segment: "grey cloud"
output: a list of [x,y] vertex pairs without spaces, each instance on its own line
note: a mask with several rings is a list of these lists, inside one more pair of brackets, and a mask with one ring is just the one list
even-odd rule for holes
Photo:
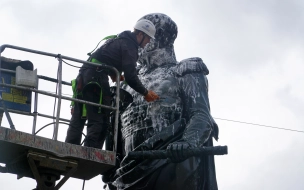
[[101,23],[106,20],[102,15],[102,8],[99,12],[95,10],[99,7],[92,7],[90,3],[83,2],[79,1],[69,1],[47,2],[43,2],[30,0],[28,1],[10,1],[2,4],[2,9],[9,11],[15,22],[22,28],[24,33],[35,33],[39,35],[47,35],[51,37],[54,37],[63,33],[70,30],[71,28],[75,29],[76,25],[78,24],[78,29],[93,28],[94,24],[91,18],[99,17],[98,19]]
[[[288,1],[280,0],[278,1],[273,1],[270,3],[264,5],[266,6],[261,6],[261,10],[263,11],[259,12],[263,14],[269,19],[269,22],[272,26],[274,30],[279,33],[280,37],[284,39],[292,39],[297,41],[299,40],[303,40],[304,34],[304,11],[303,13],[304,6],[304,2],[300,0],[294,0]],[[298,38],[301,37],[303,38]]]
[[[279,152],[272,155],[263,162],[256,169],[252,171],[251,175],[249,176],[250,182],[248,181],[243,187],[239,187],[235,189],[246,189],[250,190],[261,189],[274,189],[278,190],[293,189],[295,190],[304,189],[304,183],[302,179],[304,175],[304,166],[303,162],[304,158],[304,153],[299,149],[299,145],[304,143],[303,140],[299,140],[292,145],[287,148],[289,149]],[[288,132],[286,135],[290,135]],[[295,137],[298,135],[292,135]]]
[[[219,3],[202,1],[188,4],[185,3],[177,4],[187,22],[183,23],[177,23],[179,27],[187,28],[188,22],[198,27],[194,30],[190,30],[192,34],[189,38],[189,44],[195,44],[195,47],[200,46],[200,48],[193,49],[193,54],[199,55],[204,54],[203,59],[211,60],[214,65],[223,65],[229,69],[246,75],[255,69],[260,68],[274,61],[277,62],[281,59],[285,52],[292,48],[303,45],[304,34],[303,29],[303,12],[300,8],[304,6],[304,1],[251,1],[222,1]],[[192,35],[196,37],[191,39]]]
[[292,95],[291,93],[292,87],[291,85],[288,85],[277,91],[276,95],[280,101],[282,105],[292,112],[295,116],[304,122],[304,119],[302,119],[304,111],[304,103],[303,99],[301,99]]

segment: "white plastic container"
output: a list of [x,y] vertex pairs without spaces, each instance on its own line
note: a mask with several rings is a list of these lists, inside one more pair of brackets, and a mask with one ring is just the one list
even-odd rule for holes
[[20,66],[19,65],[16,69],[16,85],[31,87],[37,88],[38,86],[38,80],[37,73],[37,69],[33,70],[35,71],[27,70],[24,69]]

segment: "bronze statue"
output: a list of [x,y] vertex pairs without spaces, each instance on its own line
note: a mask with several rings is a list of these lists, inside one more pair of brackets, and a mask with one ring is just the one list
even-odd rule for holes
[[150,103],[145,101],[141,95],[125,84],[121,87],[133,96],[133,101],[121,114],[121,126],[122,142],[120,146],[122,147],[122,155],[125,156],[130,151],[167,149],[170,153],[169,159],[160,159],[139,161],[124,159],[122,160],[118,169],[105,182],[118,189],[171,190],[185,189],[198,190],[217,190],[217,185],[214,160],[214,156],[188,157],[183,154],[183,150],[191,148],[213,146],[212,138],[218,139],[218,127],[211,115],[208,94],[208,82],[206,76],[210,73],[201,58],[197,57],[185,59],[179,62],[176,59],[173,45],[177,35],[177,26],[173,20],[165,14],[156,13],[145,15],[143,18],[150,20],[156,27],[156,31],[155,40],[142,49],[140,53],[138,75],[145,87],[154,91],[160,96],[160,100],[155,101]]

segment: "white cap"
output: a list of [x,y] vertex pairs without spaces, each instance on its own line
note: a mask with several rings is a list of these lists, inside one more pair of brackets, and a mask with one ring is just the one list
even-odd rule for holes
[[150,21],[146,19],[142,19],[140,20],[135,24],[134,28],[143,32],[149,36],[153,39],[155,39],[155,35],[156,31],[155,25]]

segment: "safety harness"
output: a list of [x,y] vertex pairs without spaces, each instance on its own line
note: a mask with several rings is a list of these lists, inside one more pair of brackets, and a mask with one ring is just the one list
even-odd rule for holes
[[[99,104],[102,104],[102,90],[101,86],[98,82],[94,81],[92,81],[83,86],[82,81],[81,75],[80,77],[72,80],[71,83],[73,94],[72,98],[81,99],[83,96],[83,89],[90,85],[96,85],[101,89],[100,93]],[[92,53],[96,50],[100,43],[102,41],[110,39],[114,39],[118,37],[117,35],[111,35],[102,39],[92,51],[87,54],[89,57],[88,61],[95,63],[102,64],[101,62],[94,58],[91,58]],[[87,105],[83,104],[81,117],[84,119],[86,118],[87,114],[86,106]],[[75,106],[75,102],[73,101],[71,101],[70,107],[72,108]],[[99,113],[101,113],[101,107],[99,107],[98,112]]]

